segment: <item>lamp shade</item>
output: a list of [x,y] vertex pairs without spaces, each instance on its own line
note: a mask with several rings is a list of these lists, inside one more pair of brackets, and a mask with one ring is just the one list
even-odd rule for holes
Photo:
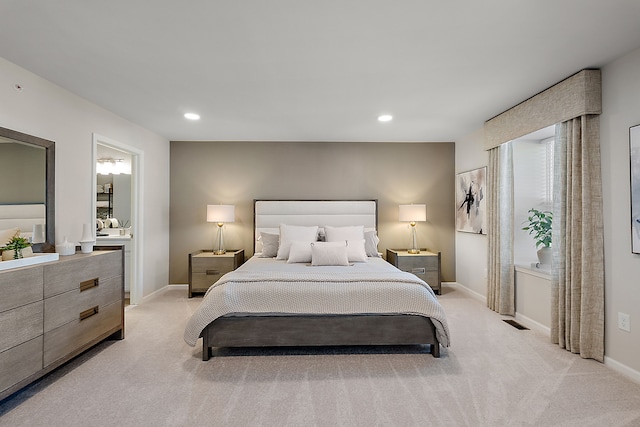
[[235,205],[207,205],[207,222],[226,223],[235,222]]
[[426,204],[410,204],[408,205],[399,205],[399,221],[410,222],[426,221]]

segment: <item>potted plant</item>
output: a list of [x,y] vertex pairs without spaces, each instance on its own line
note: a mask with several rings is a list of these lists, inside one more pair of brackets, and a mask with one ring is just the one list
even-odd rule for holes
[[529,215],[522,230],[528,231],[529,234],[533,236],[536,245],[538,258],[541,265],[550,265],[551,263],[552,222],[553,216],[552,212],[546,211],[541,211],[533,208],[528,211]]
[[2,260],[20,259],[23,258],[28,257],[33,255],[31,245],[27,239],[19,236],[14,236],[6,245],[0,248],[2,252]]

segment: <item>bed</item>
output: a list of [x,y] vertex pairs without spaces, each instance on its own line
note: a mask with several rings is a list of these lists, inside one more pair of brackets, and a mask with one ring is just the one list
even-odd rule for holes
[[[201,304],[192,315],[185,328],[184,339],[192,347],[202,337],[202,360],[209,360],[215,347],[333,346],[376,345],[428,345],[430,354],[440,358],[440,346],[449,346],[449,334],[445,313],[430,286],[413,274],[401,271],[380,258],[377,248],[377,200],[339,201],[289,201],[255,200],[254,205],[254,255],[238,269],[221,277],[206,293]],[[367,239],[345,239],[355,232],[364,234]],[[277,251],[272,247],[275,235]],[[310,237],[315,226],[316,234]],[[345,264],[345,252],[349,259]]]
[[31,238],[34,225],[45,224],[46,208],[44,204],[13,204],[11,205],[0,205],[0,230],[7,229],[19,229],[21,237]]

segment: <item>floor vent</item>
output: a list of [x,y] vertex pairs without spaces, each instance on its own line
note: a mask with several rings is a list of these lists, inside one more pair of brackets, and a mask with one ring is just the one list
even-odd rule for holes
[[516,328],[520,330],[527,330],[530,329],[522,325],[514,320],[508,319],[503,319],[503,321]]

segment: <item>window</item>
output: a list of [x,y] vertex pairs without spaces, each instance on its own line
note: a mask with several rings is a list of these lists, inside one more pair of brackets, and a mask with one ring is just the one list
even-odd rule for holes
[[532,237],[526,231],[522,230],[523,223],[529,215],[528,211],[532,208],[551,211],[553,206],[553,185],[554,137],[555,125],[513,141],[514,199],[514,263],[524,265],[529,265],[537,260],[535,243]]

